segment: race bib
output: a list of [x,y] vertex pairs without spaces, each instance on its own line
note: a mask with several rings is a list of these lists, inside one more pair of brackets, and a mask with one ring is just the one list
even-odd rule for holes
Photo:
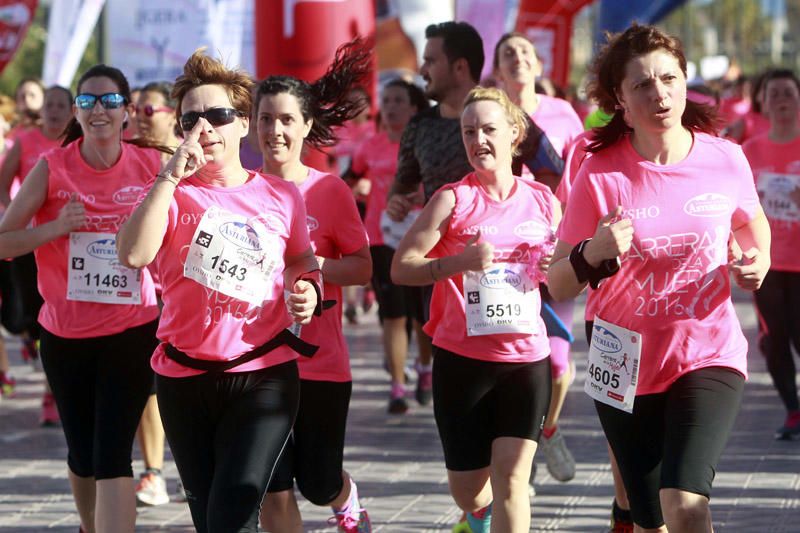
[[800,221],[800,176],[792,174],[781,174],[769,172],[763,172],[758,175],[757,187],[766,216],[771,219],[792,222]]
[[463,273],[463,286],[468,336],[477,336],[501,333],[534,333],[539,314],[535,291],[539,285],[529,276],[525,263],[495,263],[492,267],[481,272],[468,271]]
[[388,215],[386,211],[381,212],[380,226],[384,243],[387,246],[397,250],[399,243],[421,212],[421,209],[416,209],[409,212],[405,218],[399,222],[393,221]]
[[119,262],[116,246],[116,236],[111,233],[81,232],[71,232],[69,238],[69,255],[67,293],[67,300],[112,304],[141,304],[141,270],[125,267]]
[[589,396],[596,400],[629,413],[633,411],[641,353],[641,334],[634,332],[595,317],[592,329],[592,334],[587,363],[587,372],[584,389]]
[[263,222],[230,212],[212,205],[205,212],[194,234],[184,267],[184,276],[225,295],[259,306],[265,301],[273,299],[273,279],[275,270],[280,260],[277,236],[269,232]]

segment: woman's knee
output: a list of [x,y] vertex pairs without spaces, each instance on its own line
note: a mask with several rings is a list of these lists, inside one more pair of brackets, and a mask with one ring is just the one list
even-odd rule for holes
[[677,531],[686,531],[699,530],[698,525],[705,524],[710,524],[710,515],[708,499],[706,496],[677,489],[662,489],[659,494],[663,514],[668,528]]

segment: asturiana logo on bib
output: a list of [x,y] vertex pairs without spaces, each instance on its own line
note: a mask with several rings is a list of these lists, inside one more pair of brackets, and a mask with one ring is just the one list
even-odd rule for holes
[[219,228],[220,234],[227,240],[238,246],[249,250],[256,251],[261,250],[261,248],[258,236],[254,229],[249,224],[238,222],[228,222],[223,224]]
[[115,244],[115,239],[100,239],[89,244],[86,249],[88,255],[97,258],[105,260],[117,260],[117,252]]
[[517,288],[522,282],[521,277],[516,273],[507,269],[501,269],[497,268],[484,274],[480,279],[480,284],[485,287],[492,289],[500,289],[508,285]]
[[115,203],[125,205],[132,205],[136,204],[140,196],[143,191],[143,187],[135,186],[129,186],[120,189],[115,192],[112,198]]
[[731,200],[727,196],[716,193],[706,193],[694,197],[688,200],[684,206],[684,211],[689,215],[703,217],[714,217],[726,215],[731,211]]
[[607,329],[601,326],[595,325],[594,327],[595,333],[592,337],[592,344],[601,351],[607,353],[618,353],[622,348],[622,344],[619,338]]
[[314,217],[307,215],[307,227],[309,232],[314,231],[319,228],[319,224],[318,220]]

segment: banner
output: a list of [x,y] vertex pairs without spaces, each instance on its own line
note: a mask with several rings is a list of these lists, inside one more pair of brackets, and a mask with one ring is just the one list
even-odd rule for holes
[[25,36],[36,11],[37,0],[0,0],[0,73],[13,58],[18,48]]
[[48,25],[48,37],[46,45],[42,79],[45,85],[57,84],[66,87],[70,86],[105,2],[105,0],[53,0]]
[[492,75],[494,48],[502,35],[513,29],[517,18],[518,0],[457,0],[455,20],[467,22],[477,29],[483,40],[483,45],[485,60],[481,78],[485,78]]
[[172,81],[183,72],[183,66],[187,59],[197,48],[206,47],[209,55],[221,58],[228,67],[239,67],[254,73],[254,41],[253,36],[254,0],[108,0],[106,15],[106,38],[107,62],[122,70],[129,79],[131,87],[137,87],[153,81]]
[[521,0],[517,21],[516,30],[525,34],[533,41],[537,54],[542,62],[543,70],[543,75],[562,87],[566,87],[569,80],[570,44],[574,17],[578,11],[594,0]]

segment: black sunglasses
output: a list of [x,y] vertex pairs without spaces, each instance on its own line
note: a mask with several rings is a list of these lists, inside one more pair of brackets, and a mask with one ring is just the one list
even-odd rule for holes
[[88,93],[82,93],[75,97],[75,105],[80,109],[86,110],[93,109],[99,99],[104,109],[116,109],[122,107],[127,102],[124,96],[118,93],[106,93],[101,95],[97,95]]
[[183,113],[180,118],[180,124],[182,129],[187,132],[194,128],[201,117],[206,119],[213,127],[226,125],[231,123],[239,116],[243,114],[232,108],[212,108],[202,112],[194,111]]

